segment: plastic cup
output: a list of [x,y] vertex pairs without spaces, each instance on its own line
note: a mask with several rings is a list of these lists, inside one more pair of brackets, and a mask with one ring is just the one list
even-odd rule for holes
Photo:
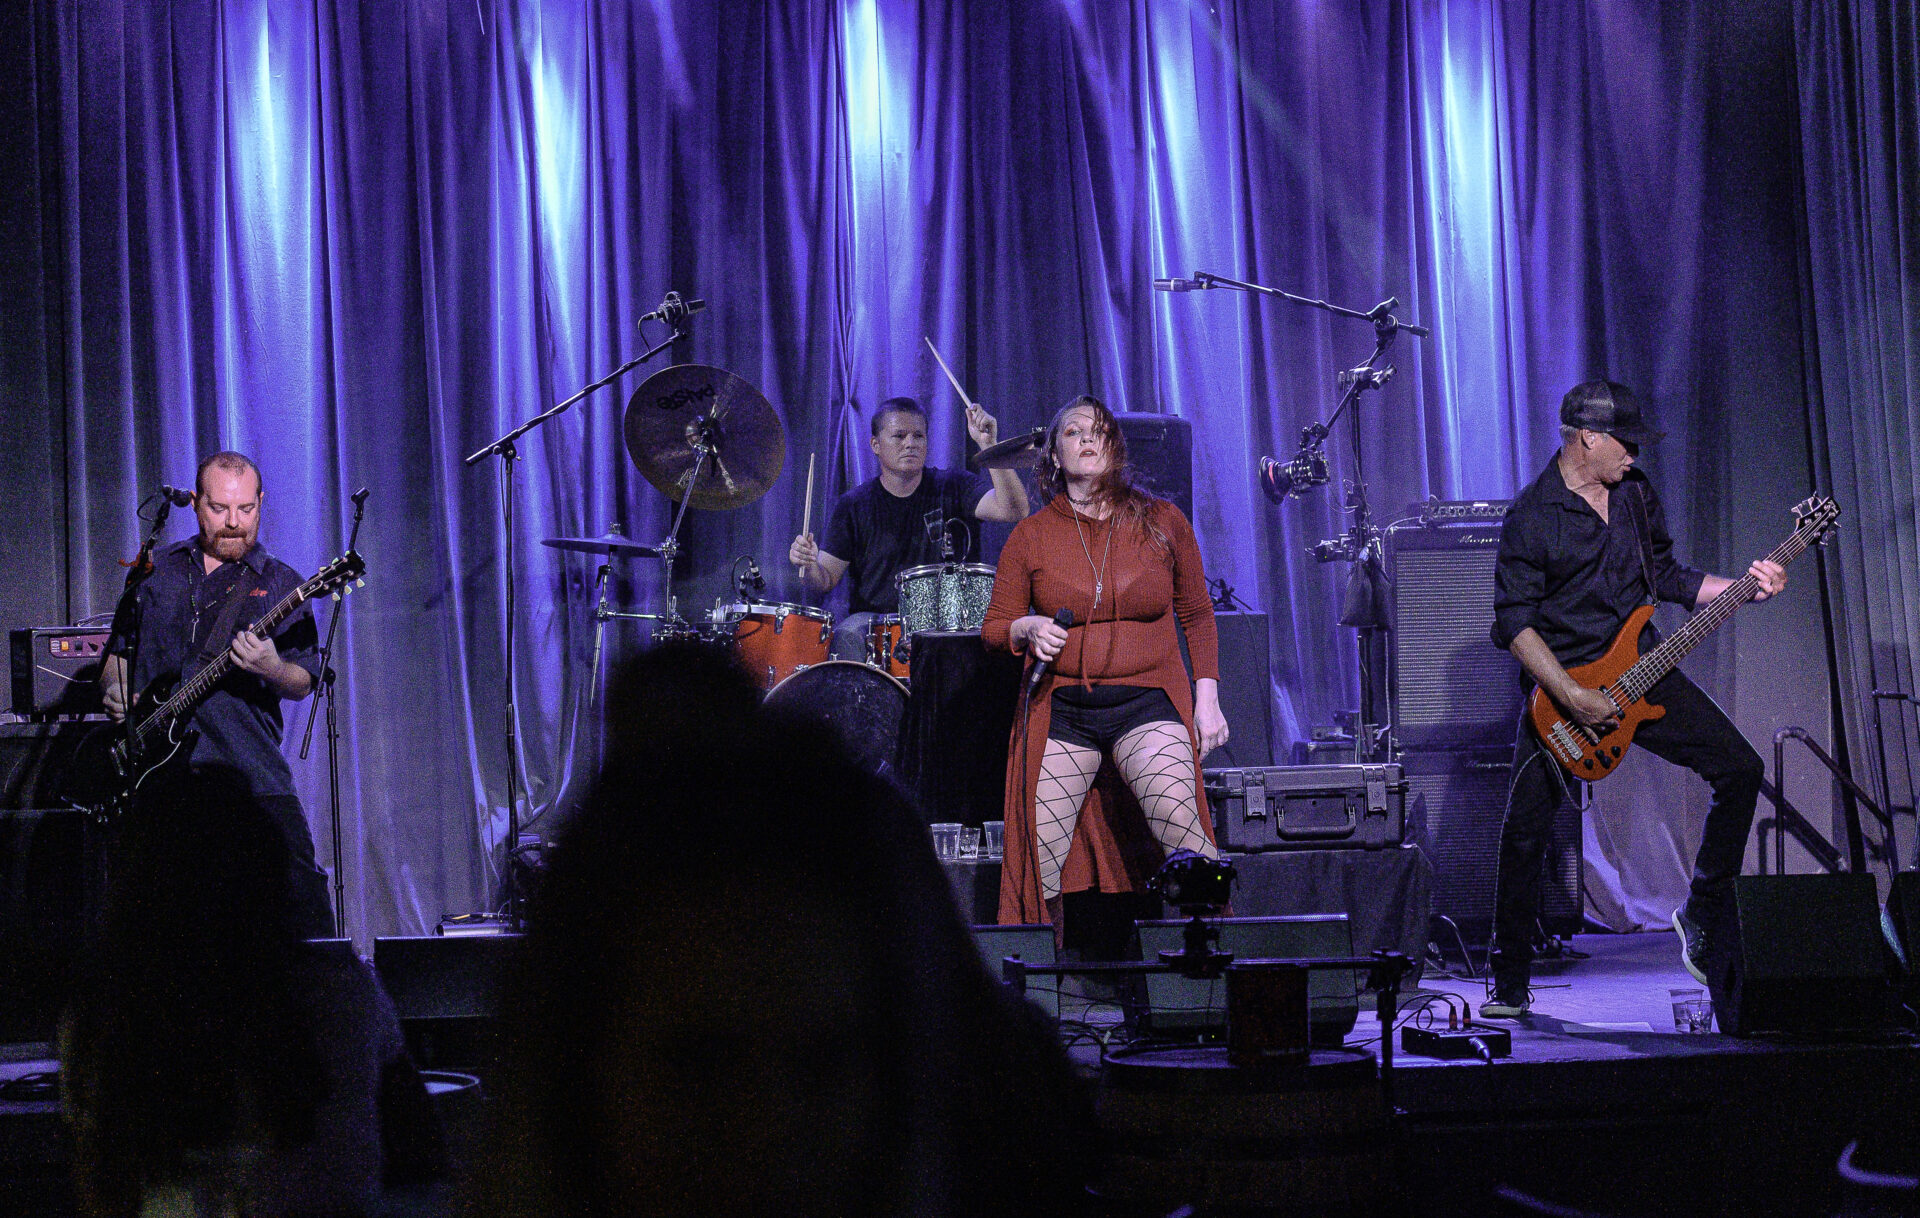
[[959,855],[961,823],[932,823],[930,830],[936,857],[943,862],[958,861]]
[[958,847],[959,858],[963,860],[978,860],[982,836],[982,828],[972,826],[962,826],[959,832]]
[[1711,1011],[1704,991],[1698,988],[1672,988],[1669,992],[1675,1032],[1680,1033],[1693,1033],[1711,1031]]
[[1004,822],[997,820],[983,822],[983,839],[980,857],[984,860],[997,861],[1003,859],[1004,849]]

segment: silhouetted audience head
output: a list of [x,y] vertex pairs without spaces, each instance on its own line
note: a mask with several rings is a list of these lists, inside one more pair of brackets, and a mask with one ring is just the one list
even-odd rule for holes
[[193,1176],[208,1156],[247,1138],[285,1146],[308,1140],[325,1085],[313,1016],[298,994],[295,980],[301,947],[280,831],[232,771],[214,771],[164,782],[121,821],[112,850],[103,909],[85,957],[64,1033],[63,1080],[75,1125],[77,1169],[83,1203],[98,1213],[133,1213],[149,1187]]
[[1091,1116],[1052,1036],[985,973],[918,818],[891,787],[851,765],[821,728],[758,705],[755,690],[725,659],[694,648],[652,651],[623,673],[610,696],[606,763],[593,792],[563,830],[531,914],[524,971],[510,999],[517,1055],[497,1136],[504,1162],[476,1181],[474,1208],[484,1213],[853,1215],[1010,1213],[1078,1205]]

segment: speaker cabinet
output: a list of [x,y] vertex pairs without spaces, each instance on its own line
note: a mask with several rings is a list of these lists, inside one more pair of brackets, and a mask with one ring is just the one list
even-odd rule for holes
[[485,935],[380,937],[374,939],[373,966],[393,1002],[415,1062],[424,1068],[492,1068],[501,1059],[500,1002],[502,986],[522,947],[519,934]]
[[1117,414],[1116,419],[1127,446],[1129,463],[1139,483],[1154,494],[1172,501],[1191,522],[1193,515],[1192,427],[1189,421],[1179,416],[1134,412]]
[[[1483,946],[1490,941],[1494,914],[1499,845],[1511,768],[1512,746],[1402,753],[1406,784],[1408,834],[1426,851],[1435,871],[1432,913],[1452,919],[1469,945]],[[1579,807],[1564,801],[1556,811],[1540,882],[1541,925],[1548,934],[1571,935],[1582,926],[1582,825]]]
[[1892,1010],[1875,879],[1867,874],[1739,876],[1734,881],[1734,921],[1729,944],[1720,948],[1709,969],[1718,1024],[1722,1031],[1743,1036],[1764,1033],[1822,1034],[1880,1030],[1890,1026]]
[[53,1041],[59,1014],[70,992],[72,971],[83,940],[88,906],[87,877],[96,843],[91,840],[85,814],[73,809],[0,810],[0,1043]]
[[[1202,763],[1205,768],[1239,768],[1272,766],[1272,710],[1268,615],[1261,613],[1215,612],[1219,643],[1219,698],[1230,732],[1229,742],[1203,757]],[[1188,659],[1184,630],[1180,634],[1183,659]]]
[[[1044,924],[976,924],[971,928],[976,946],[989,973],[997,981],[1004,982],[1003,960],[1013,956],[1035,966],[1053,965],[1056,961],[1052,927]],[[1056,976],[1030,976],[1027,980],[1025,997],[1052,1018],[1058,1019],[1060,1014],[1060,978]]]
[[1393,588],[1389,656],[1389,700],[1395,739],[1401,749],[1429,749],[1499,745],[1511,740],[1524,689],[1517,660],[1491,643],[1495,569],[1500,533],[1498,522],[1439,524],[1390,530],[1387,535],[1387,570]]

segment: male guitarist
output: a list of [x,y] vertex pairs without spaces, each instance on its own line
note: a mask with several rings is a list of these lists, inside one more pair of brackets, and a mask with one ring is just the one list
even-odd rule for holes
[[[1640,446],[1662,435],[1645,425],[1637,398],[1623,385],[1598,379],[1578,385],[1565,394],[1560,409],[1562,445],[1542,473],[1516,498],[1504,520],[1496,570],[1494,644],[1512,652],[1535,683],[1576,723],[1603,733],[1617,725],[1621,712],[1607,695],[1579,685],[1566,670],[1602,656],[1633,609],[1658,599],[1697,609],[1735,581],[1684,567],[1675,560],[1660,501],[1643,473],[1633,468]],[[1651,687],[1644,699],[1667,712],[1640,725],[1634,742],[1706,779],[1713,791],[1687,901],[1672,916],[1686,969],[1704,985],[1708,946],[1728,915],[1732,880],[1740,871],[1763,772],[1762,760],[1717,704],[1676,668]],[[1526,1015],[1541,871],[1556,806],[1568,795],[1563,774],[1522,711],[1499,853],[1491,966],[1493,993],[1480,1012],[1491,1019]],[[1776,595],[1786,587],[1785,569],[1772,561],[1757,560],[1747,570],[1759,586],[1754,601]]]
[[218,452],[200,463],[193,500],[199,535],[161,548],[154,556],[152,573],[122,596],[116,613],[109,653],[102,672],[103,696],[108,714],[119,721],[157,678],[170,674],[185,679],[222,650],[214,635],[227,640],[236,666],[191,713],[196,737],[184,762],[194,768],[226,767],[239,773],[261,805],[274,817],[283,836],[304,926],[314,936],[330,935],[333,924],[324,875],[315,865],[312,838],[280,746],[284,731],[280,701],[305,698],[318,678],[317,633],[310,605],[303,604],[267,638],[248,629],[263,613],[302,583],[299,574],[257,544],[264,496],[259,468],[237,452]]

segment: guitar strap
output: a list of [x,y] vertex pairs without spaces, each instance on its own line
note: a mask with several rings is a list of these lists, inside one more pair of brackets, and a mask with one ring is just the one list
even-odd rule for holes
[[1633,493],[1630,498],[1632,503],[1636,535],[1646,589],[1646,603],[1657,603],[1658,597],[1655,583],[1651,533],[1645,501],[1645,490],[1643,485],[1637,482],[1632,484]]
[[196,673],[212,662],[228,649],[238,628],[238,623],[254,590],[260,586],[258,574],[250,567],[243,566],[243,570],[227,600],[222,606],[192,667],[192,673]]

